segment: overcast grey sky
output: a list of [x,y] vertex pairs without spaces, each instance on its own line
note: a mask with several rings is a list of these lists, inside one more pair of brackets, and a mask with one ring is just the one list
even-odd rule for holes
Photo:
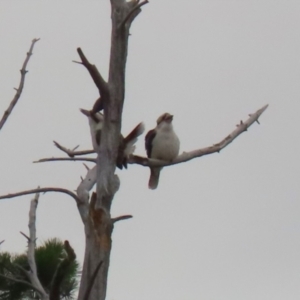
[[[299,1],[199,0],[152,0],[134,22],[129,43],[124,114],[122,131],[126,135],[140,120],[145,122],[147,130],[153,128],[158,115],[167,112],[174,114],[174,127],[181,140],[181,152],[208,146],[219,141],[232,131],[239,121],[266,104],[271,104],[260,120],[261,126],[255,124],[222,152],[164,169],[162,173],[159,187],[155,192],[147,189],[149,170],[140,166],[131,165],[127,171],[117,171],[121,179],[121,188],[114,200],[112,215],[133,214],[135,218],[117,224],[113,236],[113,246],[107,299],[112,300],[242,300],[298,300],[300,293],[300,219],[299,150],[300,68]],[[107,79],[110,38],[110,5],[108,0],[94,1],[56,1],[40,2],[28,1],[0,1],[0,35],[1,113],[9,105],[19,81],[19,71],[33,38],[41,38],[29,63],[25,89],[19,102],[0,134],[0,195],[37,187],[55,186],[76,189],[86,170],[81,163],[65,162],[31,164],[36,159],[63,155],[53,145],[53,139],[70,148],[79,144],[81,149],[91,148],[88,124],[78,108],[90,108],[97,97],[97,90],[84,67],[71,62],[78,59],[76,48],[80,46],[91,62],[95,63]],[[53,236],[69,240],[81,262],[84,254],[84,238],[83,227],[74,202],[69,196],[51,193],[41,196],[37,214],[37,234],[39,242]],[[27,230],[29,203],[32,196],[0,201],[0,240],[6,239],[0,250],[20,252],[26,249],[26,241],[18,232]],[[138,143],[137,153],[145,156],[143,136]]]

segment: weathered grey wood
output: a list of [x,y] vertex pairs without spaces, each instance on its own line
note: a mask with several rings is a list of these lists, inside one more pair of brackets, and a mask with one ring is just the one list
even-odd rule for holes
[[139,14],[141,5],[136,1],[127,2],[123,0],[111,0],[111,10],[112,26],[109,77],[107,82],[108,88],[108,93],[106,92],[103,105],[105,118],[103,128],[101,134],[101,143],[97,157],[97,183],[96,192],[90,201],[89,218],[84,222],[86,238],[86,245],[83,269],[79,294],[79,300],[84,300],[84,296],[94,273],[96,267],[100,261],[103,261],[89,294],[89,300],[104,300],[106,296],[107,279],[111,248],[111,236],[113,229],[114,220],[111,219],[110,210],[114,196],[119,187],[119,180],[115,174],[116,162],[120,140],[122,115],[125,91],[125,75],[129,30],[131,24],[135,17]]
[[49,300],[49,296],[44,289],[38,277],[37,270],[37,268],[35,260],[35,253],[36,231],[36,211],[38,203],[39,196],[38,192],[34,198],[31,202],[29,214],[29,224],[28,224],[30,235],[31,236],[27,237],[28,241],[28,245],[27,258],[30,269],[27,273],[31,283],[39,293],[42,300]]

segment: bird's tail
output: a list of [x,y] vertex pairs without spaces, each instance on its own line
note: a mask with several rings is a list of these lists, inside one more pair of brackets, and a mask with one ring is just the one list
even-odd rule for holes
[[118,168],[122,169],[123,165],[127,170],[127,161],[129,156],[134,152],[135,148],[135,144],[139,136],[144,132],[145,128],[144,124],[143,123],[139,123],[121,142],[118,151],[118,155],[116,164]]
[[148,185],[149,189],[152,189],[153,190],[157,188],[159,181],[160,172],[162,168],[157,167],[155,168],[150,168],[151,173],[150,176],[149,182]]
[[136,143],[139,136],[144,132],[145,128],[144,124],[145,123],[141,122],[124,138],[124,154],[126,157],[130,155],[134,152],[135,148],[134,144]]

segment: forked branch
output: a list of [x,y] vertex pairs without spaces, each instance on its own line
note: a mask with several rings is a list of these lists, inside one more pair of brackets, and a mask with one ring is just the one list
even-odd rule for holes
[[28,63],[30,58],[33,53],[33,49],[36,42],[40,40],[38,39],[33,39],[29,51],[27,54],[26,58],[20,71],[21,73],[21,77],[20,81],[19,86],[20,87],[16,88],[15,87],[16,93],[14,97],[6,111],[4,113],[2,118],[0,122],[0,132],[12,111],[14,107],[17,103],[21,95],[24,86],[26,73],[28,72],[26,69]]
[[93,80],[98,89],[103,102],[105,104],[106,101],[108,101],[109,95],[109,88],[107,83],[103,78],[95,65],[92,65],[88,60],[81,49],[82,48],[77,48],[77,51],[79,55],[83,65],[85,66]]
[[[148,0],[146,0],[144,1],[140,3],[139,4],[137,0],[137,2],[138,4],[130,10],[130,11],[120,25],[119,28],[120,29],[124,28],[127,22],[134,17],[136,17],[139,14],[140,10],[141,7],[146,4],[149,3]],[[135,16],[134,15],[135,13]]]
[[53,141],[55,146],[59,149],[65,153],[70,157],[78,156],[83,155],[92,154],[96,152],[93,150],[76,151],[75,151],[79,146],[79,145],[73,148],[74,149],[69,149],[59,144],[58,142],[54,141]]

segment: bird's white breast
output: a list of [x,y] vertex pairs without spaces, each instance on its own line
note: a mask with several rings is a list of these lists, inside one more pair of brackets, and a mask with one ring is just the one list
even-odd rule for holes
[[151,158],[159,159],[167,161],[171,161],[177,157],[179,153],[180,142],[179,139],[176,134],[172,128],[162,128],[157,130],[156,134],[152,142],[152,147]]

